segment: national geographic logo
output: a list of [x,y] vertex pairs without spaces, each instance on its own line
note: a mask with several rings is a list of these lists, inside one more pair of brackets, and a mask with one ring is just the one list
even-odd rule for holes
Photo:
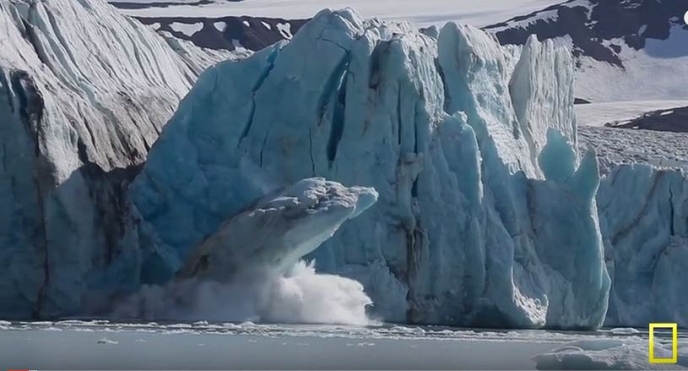
[[[678,361],[678,327],[676,323],[651,323],[649,326],[649,364],[676,364]],[[655,348],[654,333],[656,329],[660,329],[671,330],[671,342],[672,356],[669,358],[659,358],[655,357]]]

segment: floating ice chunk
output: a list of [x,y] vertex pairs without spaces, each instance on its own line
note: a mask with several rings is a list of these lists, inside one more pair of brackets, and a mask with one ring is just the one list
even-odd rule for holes
[[[650,364],[648,358],[648,345],[647,340],[596,339],[579,341],[568,343],[550,352],[533,357],[539,370],[619,370],[688,369],[688,347],[679,347],[678,364]],[[655,345],[655,358],[671,358],[672,354],[671,345],[659,343]]]
[[96,341],[98,342],[96,343],[101,344],[105,344],[114,345],[118,344],[118,341],[111,340],[106,338],[102,338]]
[[634,334],[638,334],[641,332],[640,331],[634,328],[614,328],[609,330],[610,333],[615,334],[630,335]]

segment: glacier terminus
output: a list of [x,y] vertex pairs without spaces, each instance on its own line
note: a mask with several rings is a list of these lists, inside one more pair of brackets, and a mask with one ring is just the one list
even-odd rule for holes
[[[492,35],[471,26],[452,24],[420,30],[407,23],[365,19],[353,9],[321,11],[291,38],[254,53],[217,52],[162,36],[109,8],[103,1],[16,0],[0,3],[0,42],[14,45],[14,53],[0,56],[0,316],[12,319],[51,319],[71,316],[366,324],[367,319],[410,324],[539,329],[597,329],[603,326],[645,326],[649,322],[675,322],[688,327],[688,269],[688,180],[686,167],[617,161],[580,133],[574,109],[574,60],[569,50],[531,36],[523,47],[502,47]],[[77,29],[59,22],[67,16],[94,22],[93,44],[108,46],[96,49],[93,70],[77,69],[78,59],[90,50]],[[216,312],[209,295],[226,295],[228,310]],[[303,302],[318,301],[329,315],[314,314]],[[291,308],[287,316],[278,307]]]

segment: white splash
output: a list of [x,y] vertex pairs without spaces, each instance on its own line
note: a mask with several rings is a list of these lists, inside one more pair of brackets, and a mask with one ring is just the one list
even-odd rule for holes
[[269,274],[237,280],[230,284],[222,284],[212,281],[199,281],[194,279],[170,283],[166,286],[145,286],[138,292],[117,305],[113,313],[115,319],[194,321],[204,320],[209,321],[288,323],[313,324],[335,324],[364,326],[372,323],[366,313],[366,309],[372,302],[359,282],[340,276],[315,273],[314,261],[309,264],[301,261],[285,274]]

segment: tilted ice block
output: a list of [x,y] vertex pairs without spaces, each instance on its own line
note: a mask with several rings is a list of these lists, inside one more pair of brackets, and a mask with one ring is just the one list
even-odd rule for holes
[[315,273],[312,262],[308,264],[300,259],[314,250],[335,233],[345,221],[356,217],[375,203],[378,195],[372,188],[348,187],[319,178],[309,178],[256,200],[239,213],[230,217],[219,226],[218,230],[191,250],[184,266],[173,279],[161,285],[144,285],[136,293],[117,300],[109,316],[122,320],[174,320],[194,321],[201,320],[224,321],[255,321],[365,325],[370,323],[365,310],[371,303],[361,284],[345,277]]
[[[577,141],[574,106],[573,78],[574,70],[568,67],[571,62],[570,52],[563,48],[555,48],[551,39],[540,43],[533,34],[527,41],[522,50],[509,82],[509,90],[514,109],[523,135],[530,149],[531,154],[535,154],[542,150],[547,141],[548,127],[555,128],[573,142],[575,147]],[[554,68],[542,68],[541,64],[549,64]],[[562,94],[551,95],[552,91],[562,91]],[[548,123],[548,125],[542,125],[538,123]],[[569,89],[568,93],[563,89]]]
[[[157,233],[161,247],[144,258],[144,271],[159,280],[169,279],[204,237],[215,234],[224,220],[246,208],[264,193],[314,176],[375,188],[380,200],[365,213],[345,225],[312,254],[320,271],[343,274],[362,282],[375,303],[374,310],[386,320],[461,325],[539,327],[599,327],[605,316],[609,287],[593,198],[599,181],[595,153],[588,154],[580,165],[571,144],[575,142],[575,123],[571,111],[572,60],[566,53],[550,51],[551,46],[531,41],[532,52],[524,53],[514,66],[494,40],[475,28],[447,25],[438,36],[417,32],[407,25],[362,20],[355,12],[323,10],[288,43],[280,43],[238,63],[221,63],[205,72],[185,99],[155,145],[142,172],[133,185],[131,196],[146,223]],[[554,80],[527,85],[527,76],[540,76]],[[537,104],[549,95],[558,97],[550,104]]]
[[197,277],[222,282],[230,282],[237,276],[261,276],[267,274],[282,274],[292,267],[304,256],[312,252],[335,233],[344,222],[355,217],[374,204],[377,199],[377,194],[373,189],[356,187],[347,188],[338,183],[328,182],[321,178],[312,178],[303,180],[277,194],[266,196],[249,209],[234,216],[223,223],[217,232],[209,237],[194,249],[178,277],[183,278]]

